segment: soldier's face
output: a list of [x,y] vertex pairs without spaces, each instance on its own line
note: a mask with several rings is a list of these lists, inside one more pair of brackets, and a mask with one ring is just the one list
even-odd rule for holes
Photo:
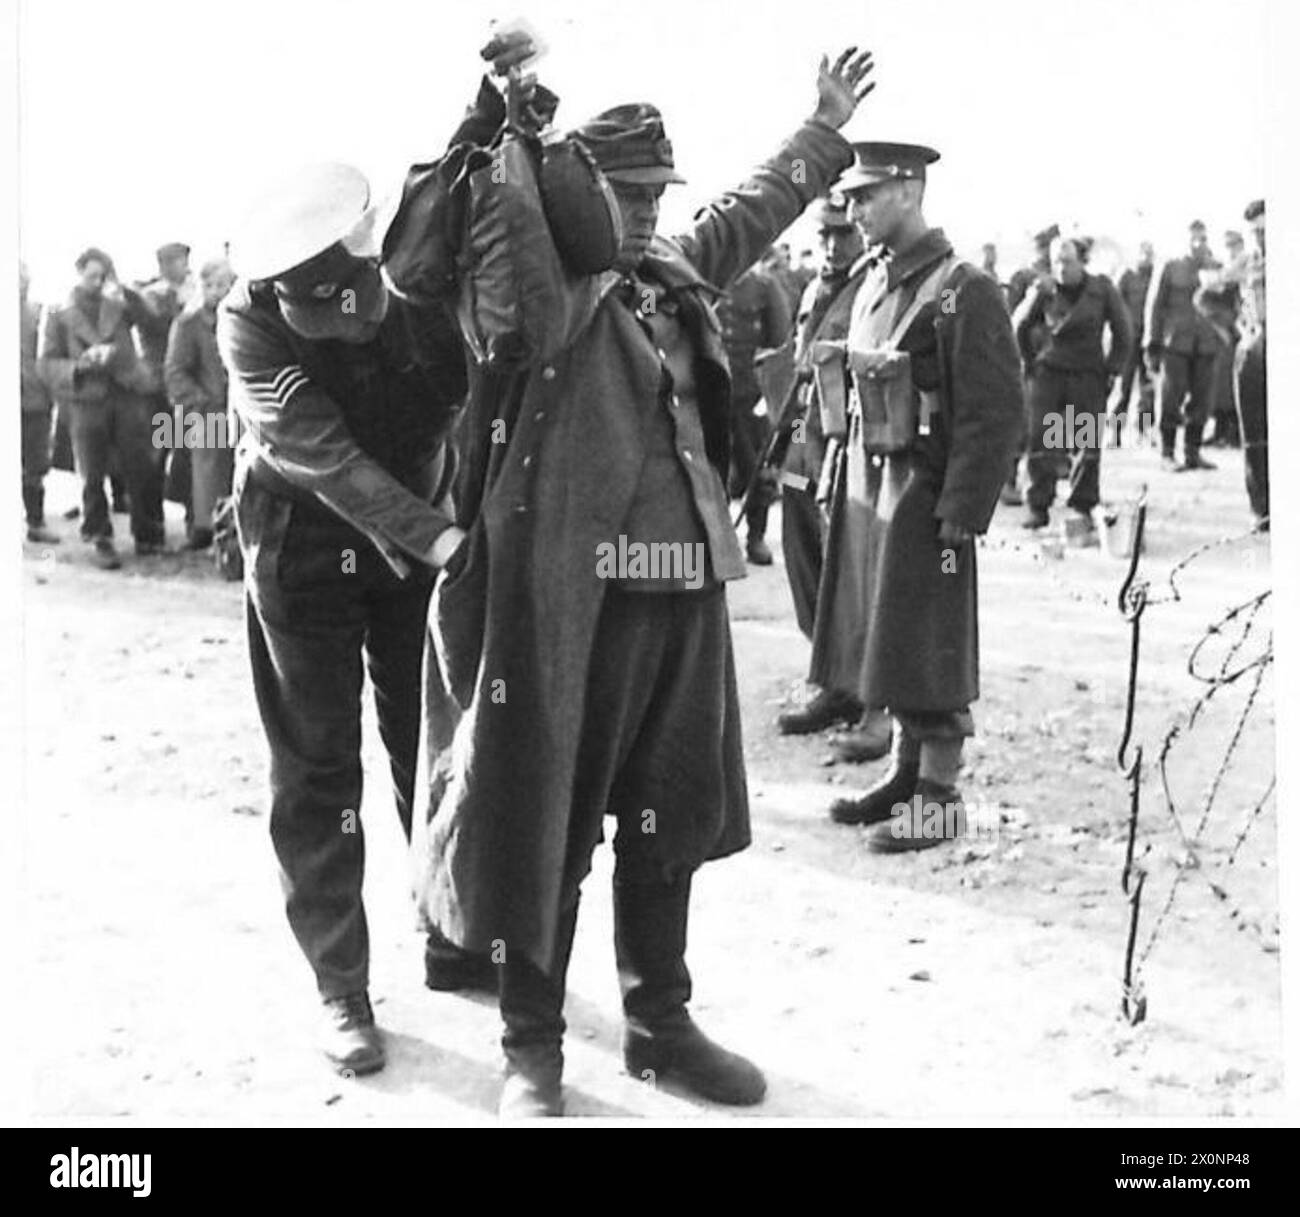
[[160,270],[164,279],[173,284],[179,285],[184,282],[189,273],[189,262],[188,255],[172,255],[162,260],[160,264]]
[[1053,277],[1060,283],[1069,286],[1077,284],[1083,276],[1083,267],[1077,246],[1071,240],[1060,240],[1053,243],[1051,257]]
[[819,231],[819,242],[824,264],[831,271],[841,271],[848,268],[861,254],[863,245],[862,237],[856,228],[826,228]]
[[202,279],[202,290],[205,306],[210,309],[214,309],[229,292],[233,284],[233,273],[224,270],[211,273]]
[[95,259],[90,259],[81,270],[79,284],[81,288],[88,296],[95,297],[99,296],[102,292],[106,278],[107,271],[103,264]]
[[1197,230],[1191,233],[1189,243],[1190,250],[1193,255],[1200,256],[1204,255],[1208,250],[1208,240],[1205,232]]
[[1154,259],[1154,247],[1148,242],[1142,242],[1139,248],[1139,265],[1150,265]]
[[1265,254],[1265,218],[1261,215],[1252,221],[1252,235],[1256,246],[1261,255]]
[[892,237],[897,231],[906,207],[906,200],[899,181],[889,181],[862,187],[852,192],[849,197],[849,214],[867,246],[882,244],[888,247]]
[[611,184],[620,209],[623,229],[623,239],[619,254],[615,262],[615,268],[624,272],[631,272],[641,263],[656,230],[664,184],[638,184],[616,181]]

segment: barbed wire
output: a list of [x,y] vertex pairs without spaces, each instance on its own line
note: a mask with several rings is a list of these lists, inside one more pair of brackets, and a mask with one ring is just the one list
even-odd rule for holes
[[[1117,765],[1129,783],[1130,807],[1127,847],[1120,885],[1131,903],[1124,958],[1121,1011],[1134,1026],[1146,1017],[1147,999],[1141,973],[1165,927],[1187,873],[1199,874],[1238,930],[1251,930],[1264,951],[1277,950],[1276,936],[1267,936],[1257,920],[1252,922],[1224,884],[1212,877],[1202,862],[1201,845],[1214,809],[1273,660],[1273,636],[1270,629],[1261,651],[1246,662],[1237,663],[1272,594],[1269,588],[1232,607],[1205,629],[1188,655],[1188,675],[1206,687],[1183,720],[1177,720],[1165,731],[1158,760],[1165,811],[1177,831],[1183,852],[1166,896],[1140,951],[1137,947],[1140,912],[1148,868],[1135,858],[1140,814],[1144,750],[1138,744],[1131,762],[1127,758],[1132,735],[1140,657],[1141,618],[1147,607],[1180,601],[1179,576],[1205,553],[1248,539],[1261,531],[1260,526],[1198,545],[1180,558],[1165,575],[1168,591],[1152,596],[1150,582],[1138,576],[1146,517],[1146,486],[1138,499],[1130,563],[1116,605],[1131,629],[1129,676],[1123,729],[1117,751]],[[1253,672],[1255,677],[1238,715],[1223,754],[1207,786],[1194,831],[1189,836],[1172,794],[1168,763],[1176,741],[1195,730],[1203,712],[1217,694]],[[1249,810],[1218,873],[1234,864],[1243,845],[1276,790],[1275,774]],[[1237,632],[1214,671],[1200,671],[1199,660],[1205,646],[1235,625]],[[1153,846],[1148,841],[1141,856],[1147,859]]]

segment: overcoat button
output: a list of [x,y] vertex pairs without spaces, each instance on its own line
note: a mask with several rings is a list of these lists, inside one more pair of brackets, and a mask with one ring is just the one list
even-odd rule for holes
[[543,367],[541,375],[543,379],[549,381],[554,379],[556,375],[555,367],[548,365]]

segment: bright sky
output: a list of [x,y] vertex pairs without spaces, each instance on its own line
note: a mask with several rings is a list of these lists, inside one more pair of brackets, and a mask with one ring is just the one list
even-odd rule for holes
[[277,167],[317,159],[352,160],[370,175],[377,194],[396,188],[408,162],[438,152],[474,91],[489,20],[525,15],[550,46],[537,70],[562,98],[560,122],[568,126],[623,100],[652,100],[661,107],[687,186],[670,188],[663,224],[680,225],[713,193],[736,181],[812,108],[818,53],[855,41],[876,51],[876,89],[845,131],[849,137],[924,141],[942,150],[927,197],[927,214],[973,256],[986,238],[998,241],[1006,274],[1025,256],[1027,235],[1051,220],[1113,238],[1126,251],[1147,234],[1162,252],[1183,245],[1189,219],[1205,218],[1216,248],[1249,199],[1265,193],[1262,123],[1268,102],[1266,51],[1281,0],[1095,0],[1071,6],[1055,0],[931,0],[923,5],[896,0],[809,0],[780,4],[682,0],[615,4],[576,0],[537,0],[512,9],[470,1],[449,6],[394,0],[221,0],[184,4],[171,0],[20,0],[21,245],[35,276],[34,296],[47,299],[68,285],[74,254],[87,243],[107,247],[125,278],[152,274],[152,249],[166,239],[187,240],[199,258],[229,238],[240,200]]

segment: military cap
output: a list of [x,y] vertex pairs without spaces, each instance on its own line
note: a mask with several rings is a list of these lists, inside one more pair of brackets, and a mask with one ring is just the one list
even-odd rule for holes
[[1198,232],[1204,232],[1208,229],[1203,221],[1199,219],[1194,219],[1189,225],[1189,232],[1193,233]]
[[306,166],[267,186],[249,205],[244,222],[239,226],[235,248],[236,260],[242,274],[251,280],[279,279],[346,239],[365,219],[371,192],[366,177],[352,166],[332,162]]
[[156,251],[156,259],[160,264],[169,259],[183,257],[188,257],[191,251],[190,246],[182,242],[167,242],[158,247]]
[[1036,247],[1042,248],[1050,245],[1052,241],[1058,239],[1061,235],[1059,224],[1054,223],[1035,234],[1033,240]]
[[1244,212],[1243,217],[1246,221],[1251,222],[1265,214],[1265,201],[1262,199],[1257,199],[1249,203]]
[[627,103],[602,112],[570,134],[587,148],[606,177],[613,182],[652,185],[685,182],[676,172],[671,141],[666,136],[661,114],[655,106],[645,103]]
[[817,200],[812,209],[812,217],[819,231],[842,229],[852,229],[854,225],[848,214],[848,204],[846,199],[837,194]]
[[1244,239],[1242,233],[1234,229],[1229,229],[1224,232],[1224,238],[1225,244],[1244,244]]
[[281,312],[299,334],[308,338],[326,338],[336,334],[340,305],[346,301],[348,312],[365,318],[382,315],[384,285],[366,254],[374,216],[369,209],[370,189],[366,177],[354,167],[336,163],[322,163],[301,168],[264,190],[250,206],[234,250],[241,274],[250,280],[273,281]]
[[925,181],[926,165],[938,161],[940,154],[933,149],[922,145],[885,142],[860,142],[852,145],[856,161],[835,184],[836,193],[845,193],[892,180],[905,179]]

